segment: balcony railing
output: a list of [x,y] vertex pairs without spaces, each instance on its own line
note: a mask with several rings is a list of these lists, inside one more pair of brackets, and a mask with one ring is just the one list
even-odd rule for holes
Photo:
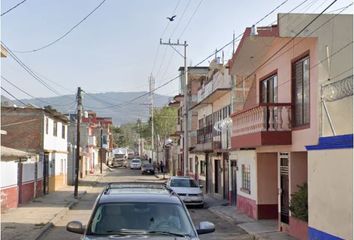
[[287,131],[291,130],[291,103],[270,103],[268,104],[262,104],[258,106],[248,110],[237,113],[233,116],[233,136],[238,136],[245,135],[253,133],[262,132]]
[[210,142],[212,142],[213,138],[213,127],[214,126],[211,125],[207,126],[197,130],[197,144],[202,144]]
[[202,101],[211,94],[218,89],[223,89],[232,87],[231,86],[231,81],[229,75],[225,74],[224,75],[219,72],[220,73],[216,73],[211,81],[201,88],[198,92],[198,96],[197,101],[198,103]]

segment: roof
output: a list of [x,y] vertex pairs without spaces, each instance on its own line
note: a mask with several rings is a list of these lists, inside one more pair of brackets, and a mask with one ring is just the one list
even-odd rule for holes
[[45,108],[31,107],[23,107],[5,106],[1,106],[2,114],[5,115],[7,111],[8,112],[14,111],[21,112],[42,112],[45,114],[47,114],[54,118],[59,120],[65,123],[68,123],[69,121],[68,117],[54,109],[49,106],[43,107]]
[[11,148],[3,146],[1,146],[1,160],[14,160],[20,158],[27,158],[31,156],[34,156],[35,154]]
[[166,188],[160,183],[142,183],[137,182],[133,183],[126,183],[110,184],[108,188],[104,191],[100,198],[99,203],[129,202],[154,202],[163,203],[182,204],[180,199],[172,192]]

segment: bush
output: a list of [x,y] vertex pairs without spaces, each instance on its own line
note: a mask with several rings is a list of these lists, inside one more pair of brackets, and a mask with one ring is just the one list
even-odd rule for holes
[[293,216],[299,219],[307,222],[308,220],[308,190],[307,183],[305,183],[301,186],[298,185],[299,190],[296,193],[292,194],[292,197],[290,202],[290,206],[289,208],[292,213]]

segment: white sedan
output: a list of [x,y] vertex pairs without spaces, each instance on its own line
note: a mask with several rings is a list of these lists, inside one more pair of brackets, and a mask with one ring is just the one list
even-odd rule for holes
[[142,163],[140,159],[132,159],[130,162],[130,169],[141,169],[141,167]]
[[166,185],[179,195],[186,205],[191,205],[203,207],[204,205],[204,198],[203,193],[201,189],[201,187],[193,178],[187,177],[173,176],[167,181]]

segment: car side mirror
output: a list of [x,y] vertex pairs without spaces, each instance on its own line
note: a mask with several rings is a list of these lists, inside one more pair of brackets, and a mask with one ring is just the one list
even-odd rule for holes
[[85,229],[81,222],[77,221],[73,221],[69,222],[66,226],[66,229],[67,231],[80,234],[84,234],[85,230]]
[[199,229],[198,227],[197,232],[199,235],[204,234],[211,233],[215,231],[215,225],[213,223],[206,221],[204,221],[199,223]]
[[200,189],[201,188],[205,187],[203,185],[199,185]]

